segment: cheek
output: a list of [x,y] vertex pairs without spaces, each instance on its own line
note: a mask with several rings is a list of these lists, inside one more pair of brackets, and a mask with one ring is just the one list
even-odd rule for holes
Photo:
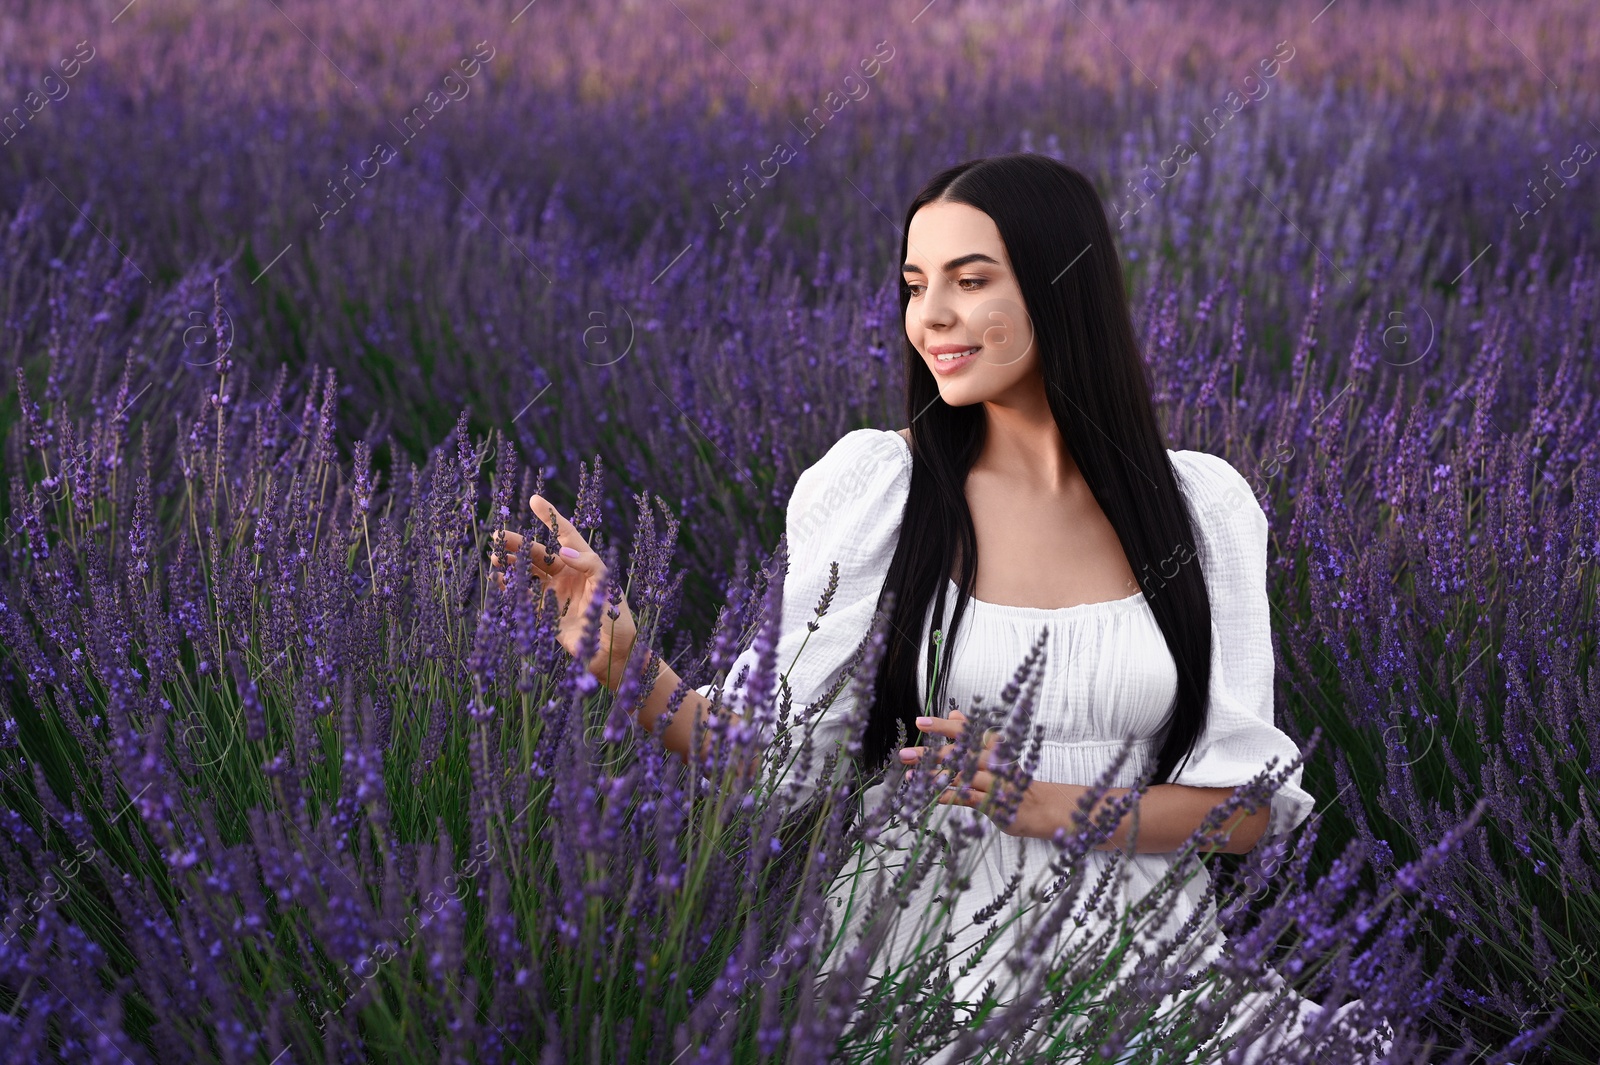
[[1037,337],[1028,322],[1024,321],[1017,330],[1016,343],[1020,356],[1013,368],[1020,374],[1031,372],[1039,365],[1039,354],[1037,348]]

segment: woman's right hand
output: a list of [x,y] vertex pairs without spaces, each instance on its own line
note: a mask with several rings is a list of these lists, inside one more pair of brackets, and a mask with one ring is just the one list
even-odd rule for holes
[[[604,562],[572,524],[537,493],[530,497],[529,504],[535,516],[555,530],[561,548],[547,563],[543,547],[536,542],[525,558],[531,579],[538,581],[540,593],[553,592],[562,610],[557,639],[575,657],[584,634],[584,615],[594,595],[606,582],[609,574]],[[597,652],[587,665],[590,674],[613,687],[620,681],[621,672],[637,636],[637,628],[624,595],[614,607],[620,612],[613,620],[605,610],[600,618],[600,642]],[[506,555],[517,554],[523,545],[523,536],[504,529],[495,531],[502,537]],[[506,586],[503,571],[506,557],[495,553],[491,542],[491,565],[502,590]]]

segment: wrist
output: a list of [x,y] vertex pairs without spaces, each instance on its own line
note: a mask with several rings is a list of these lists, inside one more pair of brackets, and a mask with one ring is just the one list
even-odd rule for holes
[[[1082,809],[1082,800],[1092,790],[1089,786],[1073,784],[1061,784],[1058,826],[1069,838],[1087,830],[1093,825],[1099,811],[1111,794],[1108,790],[1086,813]],[[1092,844],[1092,849],[1101,850],[1118,849],[1109,839]]]
[[633,651],[634,640],[630,637],[625,640],[620,639],[595,655],[589,666],[589,673],[604,686],[613,691],[619,686],[627,663]]
[[1087,790],[1084,786],[1073,784],[1059,784],[1059,795],[1058,816],[1055,820],[1058,828],[1070,837],[1082,831],[1086,826],[1077,822],[1080,812],[1081,798]]

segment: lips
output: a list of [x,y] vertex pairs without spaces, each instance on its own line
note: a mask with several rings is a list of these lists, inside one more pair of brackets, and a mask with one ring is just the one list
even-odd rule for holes
[[932,359],[935,372],[941,374],[952,372],[972,362],[981,350],[981,346],[962,348],[956,345],[939,345],[929,349],[929,354]]

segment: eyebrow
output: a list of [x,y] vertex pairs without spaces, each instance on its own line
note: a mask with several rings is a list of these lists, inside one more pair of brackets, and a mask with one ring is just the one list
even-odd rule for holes
[[[979,262],[995,265],[1001,265],[997,260],[983,253],[972,253],[953,259],[946,263],[943,268],[944,272],[950,272],[970,263]],[[913,263],[907,262],[902,266],[902,272],[923,272],[921,268]]]

